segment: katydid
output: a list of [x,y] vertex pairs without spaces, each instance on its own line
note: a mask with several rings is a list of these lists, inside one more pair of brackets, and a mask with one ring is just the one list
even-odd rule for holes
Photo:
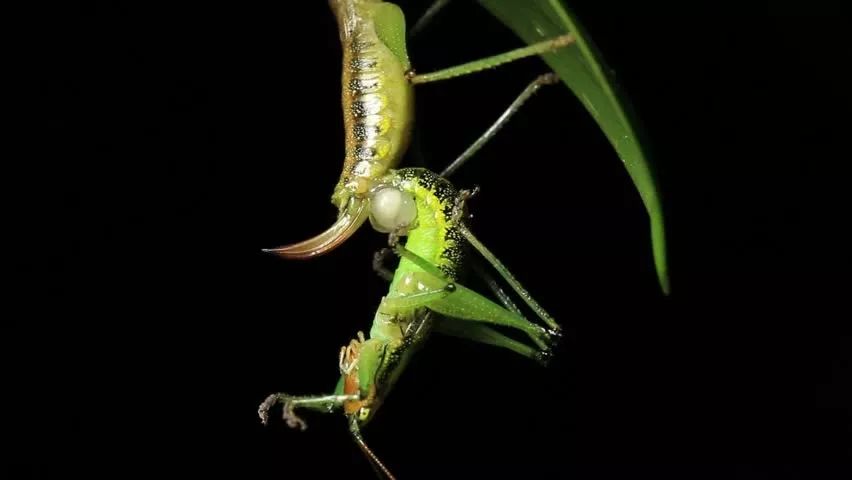
[[[486,70],[520,59],[553,51],[574,44],[574,37],[568,34],[503,53],[427,74],[417,74],[412,68],[406,50],[406,24],[403,12],[397,5],[379,0],[328,0],[337,20],[343,52],[342,92],[345,138],[345,156],[342,173],[330,199],[338,209],[338,218],[326,231],[308,240],[268,250],[287,258],[308,258],[328,252],[342,243],[358,229],[368,217],[370,191],[389,169],[396,168],[407,150],[413,121],[414,99],[413,86],[447,79]],[[491,130],[473,145],[478,148],[507,120],[520,104],[514,103]],[[549,83],[537,79],[529,88]],[[461,158],[473,153],[469,148]],[[434,8],[423,18],[430,18]],[[447,3],[438,0],[436,7]]]
[[[365,443],[360,431],[374,416],[415,352],[421,347],[432,332],[439,332],[508,349],[521,355],[543,363],[547,362],[560,335],[560,326],[526,291],[512,275],[471,232],[464,223],[465,203],[472,191],[458,191],[444,178],[428,170],[417,168],[390,171],[377,180],[369,192],[369,217],[375,229],[389,234],[391,250],[401,257],[395,272],[389,279],[391,283],[376,312],[368,339],[361,333],[338,353],[340,378],[332,394],[311,396],[296,396],[280,393],[270,395],[260,406],[258,412],[264,424],[268,422],[270,409],[278,403],[283,405],[283,417],[290,427],[305,429],[307,424],[296,414],[296,409],[310,409],[328,412],[342,409],[348,421],[350,433],[380,475],[394,477]],[[484,257],[536,314],[544,325],[527,320],[520,310],[492,280],[488,282],[501,301],[503,307],[456,281],[468,245],[472,246]],[[514,329],[530,338],[531,344],[509,337],[491,326]],[[375,267],[380,274],[386,272],[380,258]],[[404,246],[398,240],[404,235],[407,239]]]

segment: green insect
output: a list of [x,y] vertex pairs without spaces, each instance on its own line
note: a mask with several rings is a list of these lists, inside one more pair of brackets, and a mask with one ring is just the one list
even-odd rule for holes
[[[340,378],[333,394],[312,396],[294,396],[282,393],[271,394],[260,406],[258,412],[264,424],[268,422],[270,409],[278,403],[283,405],[283,417],[290,427],[303,429],[307,426],[294,410],[301,408],[330,412],[342,409],[347,419],[351,435],[380,475],[395,478],[366,444],[360,430],[373,418],[415,352],[421,347],[432,332],[439,332],[505,348],[545,364],[560,336],[560,326],[527,292],[513,276],[471,232],[464,222],[465,202],[476,191],[458,190],[445,179],[428,170],[410,168],[390,171],[376,182],[368,195],[370,221],[376,229],[390,234],[391,251],[402,257],[393,275],[384,268],[379,254],[375,266],[377,271],[391,282],[387,295],[383,297],[375,315],[368,339],[361,332],[346,346],[341,348],[338,359]],[[473,246],[493,267],[545,324],[541,325],[525,318],[520,310],[486,273],[485,278],[504,306],[498,304],[456,281],[468,247]],[[522,342],[497,331],[493,326],[514,329],[528,336],[532,344]],[[408,236],[404,246],[398,241],[401,236]]]
[[[329,0],[330,6],[337,19],[343,51],[342,92],[346,151],[342,173],[331,197],[332,202],[338,209],[338,218],[328,230],[308,240],[269,250],[287,258],[307,258],[325,253],[337,247],[353,234],[368,219],[370,191],[389,169],[397,167],[408,148],[414,113],[414,85],[428,83],[474,73],[524,58],[556,50],[574,44],[574,36],[567,34],[504,53],[427,74],[416,74],[412,68],[406,49],[406,25],[402,10],[395,4],[378,0]],[[555,76],[547,74],[536,79],[487,132],[468,149],[448,168],[450,172],[482,146],[541,85],[555,83]],[[438,0],[414,28],[421,28],[446,1]]]

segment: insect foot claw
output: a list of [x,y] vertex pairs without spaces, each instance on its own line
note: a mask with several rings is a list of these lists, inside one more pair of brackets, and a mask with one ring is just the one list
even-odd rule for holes
[[564,336],[563,332],[561,328],[556,328],[554,329],[549,329],[549,333],[552,340],[553,347],[554,346],[560,344]]
[[552,72],[542,75],[541,79],[541,83],[545,85],[549,85],[557,83],[559,81],[559,77],[556,73]]
[[563,338],[563,334],[561,329],[557,328],[553,329],[546,329],[547,335],[547,348],[541,352],[546,355],[548,363],[555,354],[553,352],[559,345]]
[[465,214],[467,200],[468,201],[479,193],[480,188],[477,184],[471,189],[460,190],[451,214],[451,219],[454,223],[460,221]]
[[283,402],[283,412],[282,417],[290,428],[298,428],[303,431],[307,428],[307,424],[299,417],[295,414],[294,409],[293,398],[287,395],[276,393],[268,396],[260,405],[258,409],[258,414],[263,425],[268,425],[269,419],[269,411],[279,402]]
[[291,401],[287,400],[284,405],[282,417],[290,428],[298,428],[302,431],[306,430],[307,426],[306,422],[296,415],[294,411],[294,406]]
[[258,409],[258,414],[260,418],[263,425],[267,425],[269,418],[269,410],[277,403],[279,398],[279,394],[271,394],[261,403]]
[[534,359],[543,366],[548,366],[554,355],[551,349],[547,349],[543,350],[537,351]]
[[554,351],[557,349],[563,338],[563,332],[561,328],[552,328],[550,329],[545,329],[547,340],[547,347],[537,352],[534,359],[542,365],[547,366],[551,362],[555,355]]

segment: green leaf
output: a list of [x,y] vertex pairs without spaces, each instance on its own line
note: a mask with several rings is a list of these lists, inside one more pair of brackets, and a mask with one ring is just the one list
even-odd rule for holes
[[669,294],[669,282],[666,257],[665,231],[660,196],[651,166],[640,144],[627,109],[628,104],[619,93],[612,79],[607,76],[607,71],[596,48],[577,20],[560,0],[479,0],[480,4],[528,44],[533,43],[567,33],[572,33],[576,39],[576,45],[543,55],[544,60],[573,92],[597,122],[623,162],[642,199],[650,218],[653,251],[659,282],[665,294]]

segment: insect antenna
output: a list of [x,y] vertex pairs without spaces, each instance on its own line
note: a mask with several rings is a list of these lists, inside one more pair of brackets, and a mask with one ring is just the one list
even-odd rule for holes
[[368,459],[379,477],[383,476],[389,480],[397,480],[389,470],[378,458],[372,450],[367,445],[361,433],[357,423],[357,419],[353,416],[350,421],[350,431],[356,443]]

